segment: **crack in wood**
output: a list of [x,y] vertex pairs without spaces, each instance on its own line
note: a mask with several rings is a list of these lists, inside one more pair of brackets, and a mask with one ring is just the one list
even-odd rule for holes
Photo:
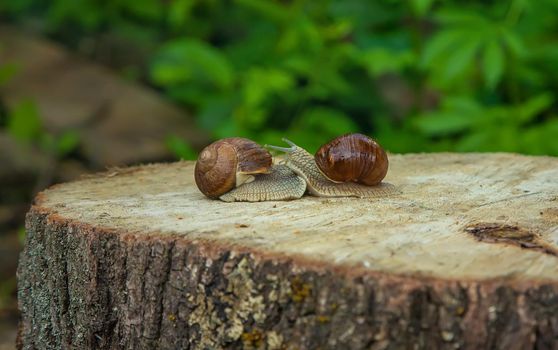
[[508,244],[517,246],[521,248],[538,251],[549,255],[558,257],[558,250],[543,240],[540,235],[527,229],[517,225],[512,225],[496,223],[477,223],[468,225],[463,230],[474,237],[479,241],[489,243]]

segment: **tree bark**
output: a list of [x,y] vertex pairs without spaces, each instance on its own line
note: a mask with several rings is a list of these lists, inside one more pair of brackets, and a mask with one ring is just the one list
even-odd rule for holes
[[379,199],[324,199],[306,196],[291,202],[227,203],[204,198],[193,183],[193,162],[184,162],[119,169],[51,188],[38,195],[26,219],[27,241],[18,272],[21,317],[19,347],[25,349],[458,349],[558,349],[558,158],[495,154],[433,154],[429,155],[391,155],[387,181],[397,186],[401,194]]

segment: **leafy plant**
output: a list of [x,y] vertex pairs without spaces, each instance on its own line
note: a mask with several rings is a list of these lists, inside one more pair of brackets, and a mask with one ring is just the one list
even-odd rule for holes
[[49,154],[59,158],[63,157],[75,149],[79,142],[79,137],[75,132],[69,131],[57,136],[51,134],[45,131],[40,120],[36,105],[32,100],[24,100],[9,111],[7,121],[7,132],[17,139],[23,142],[37,146]]
[[[176,0],[165,2],[154,0],[116,0],[108,2],[51,0],[45,3],[37,0],[0,4],[0,15],[17,22],[33,18],[43,24],[45,32],[79,51],[81,41],[117,37],[133,46],[141,47],[145,58],[131,57],[126,69],[141,73],[138,77],[151,83],[176,102],[195,114],[199,126],[210,131],[215,138],[235,135],[249,137],[261,142],[276,143],[285,135],[311,150],[338,133],[359,131],[373,135],[392,152],[435,151],[510,151],[534,154],[558,154],[557,112],[558,52],[558,0],[540,0],[535,3],[524,0],[459,2],[454,0],[365,1],[361,0],[289,1],[239,0],[229,2],[210,2],[198,0]],[[178,156],[192,158],[195,154],[184,141],[169,136],[166,143]]]

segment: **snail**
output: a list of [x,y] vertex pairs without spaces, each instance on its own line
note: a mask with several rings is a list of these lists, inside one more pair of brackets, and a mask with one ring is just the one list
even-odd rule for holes
[[270,153],[253,141],[242,138],[228,138],[217,141],[202,150],[195,167],[195,181],[201,192],[210,198],[218,198],[226,202],[241,201],[250,201],[287,200],[300,198],[307,190],[311,195],[323,197],[383,197],[397,192],[392,184],[381,183],[388,171],[388,158],[381,146],[369,137],[359,134],[348,134],[339,137],[322,146],[314,156],[287,139],[282,139],[291,147],[265,146],[268,148],[287,153],[286,159],[281,164],[272,164],[272,158]]
[[219,198],[224,201],[248,201],[283,200],[300,198],[304,194],[306,187],[305,181],[295,175],[292,170],[284,165],[272,165],[272,156],[267,150],[249,139],[235,137],[222,139],[215,142],[206,147],[201,151],[195,166],[194,173],[196,185],[203,194],[212,199]]
[[361,134],[348,134],[336,138],[320,147],[316,153],[314,158],[318,167],[323,174],[331,180],[335,182],[355,182],[370,186],[378,185],[387,174],[388,166],[388,161],[387,154],[379,144],[369,137]]
[[360,134],[348,134],[339,137],[322,146],[314,156],[302,148],[287,139],[283,139],[290,147],[282,147],[266,145],[266,147],[275,150],[285,152],[287,156],[285,163],[294,173],[303,178],[307,185],[308,192],[314,196],[327,197],[371,197],[386,196],[397,192],[392,184],[381,183],[388,171],[388,159],[386,154],[379,144],[367,136]]
[[242,138],[226,138],[217,141],[204,148],[201,152],[196,163],[194,172],[195,176],[195,182],[202,193],[211,198],[217,198],[225,193],[242,184],[254,180],[253,174],[269,173],[271,169],[272,157],[268,151],[262,148],[256,143],[250,140]]

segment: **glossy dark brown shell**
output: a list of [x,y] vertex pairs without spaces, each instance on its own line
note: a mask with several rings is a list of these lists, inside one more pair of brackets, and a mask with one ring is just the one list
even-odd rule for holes
[[341,182],[356,182],[370,186],[379,184],[387,174],[388,166],[388,160],[387,155],[380,145],[375,141],[369,137],[361,134],[348,134],[336,138],[321,147],[317,152],[315,156],[315,160],[317,165],[324,175],[334,181]]
[[253,141],[243,138],[226,138],[217,141],[204,148],[200,153],[196,163],[194,172],[196,185],[202,193],[211,198],[216,198],[236,187],[236,173],[252,174],[265,173],[270,172],[272,161],[272,156],[268,151]]

